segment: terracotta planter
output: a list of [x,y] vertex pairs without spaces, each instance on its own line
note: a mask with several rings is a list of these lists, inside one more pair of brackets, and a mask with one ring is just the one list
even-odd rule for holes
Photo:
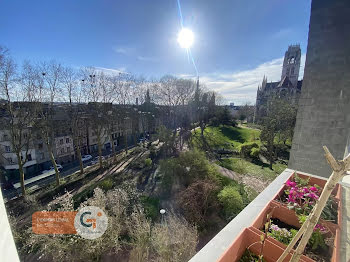
[[[245,250],[249,247],[250,251],[256,254],[259,254],[261,249],[260,236],[264,233],[260,230],[266,222],[266,216],[273,210],[272,218],[276,218],[285,223],[300,229],[300,224],[294,210],[291,210],[287,208],[286,204],[276,201],[284,194],[286,187],[284,184],[279,190],[274,197],[275,200],[269,201],[249,228],[245,228],[224,253],[218,261],[221,262],[230,262],[239,261]],[[338,216],[337,223],[330,222],[321,220],[321,223],[329,229],[328,236],[334,236],[334,249],[333,247],[331,262],[339,262],[340,235],[341,215],[341,188],[338,184],[332,193],[338,204]],[[268,237],[265,242],[263,254],[267,262],[275,262],[283,252],[286,247],[287,246],[270,237]],[[310,177],[310,185],[316,184],[323,188],[327,180],[313,177]],[[300,260],[306,262],[313,262],[314,260],[303,255]],[[308,178],[309,176],[299,173],[297,174],[303,178]],[[285,262],[289,261],[291,257],[290,253],[284,261]],[[289,179],[290,179],[294,176],[292,175]]]
[[[298,176],[304,179],[310,178],[309,181],[309,185],[315,185],[315,184],[321,187],[322,188],[324,188],[325,185],[327,181],[328,180],[324,179],[318,178],[305,175],[306,174],[297,173]],[[341,187],[338,183],[332,192],[332,194],[338,203],[340,202],[341,196]],[[278,200],[279,198],[280,200],[284,193],[284,191],[288,188],[286,187],[288,186],[284,185],[274,199]],[[294,175],[291,175],[289,179],[293,179]]]
[[[259,229],[262,229],[267,221],[267,214],[272,213],[272,218],[276,218],[285,223],[298,228],[301,226],[296,215],[294,211],[289,209],[279,202],[272,200],[264,209],[255,220],[252,225],[256,233],[260,234],[264,233]],[[332,251],[332,255],[331,262],[337,262],[339,259],[339,251],[338,251],[340,244],[340,230],[339,226],[333,223],[326,221],[320,221],[325,227],[329,229],[329,232],[325,235],[328,237],[334,237],[334,247]],[[269,237],[268,239],[273,243],[283,248],[287,246],[274,239]],[[308,261],[315,261],[307,257]],[[339,215],[339,209],[338,211],[338,217]]]
[[[260,235],[256,229],[249,227],[244,230],[234,241],[231,245],[225,252],[217,262],[234,262],[239,261],[244,252],[248,247],[251,252],[256,254],[260,254],[261,246],[260,239]],[[267,239],[264,244],[263,253],[264,259],[268,262],[274,262],[283,254],[284,248],[278,245],[269,239]],[[299,261],[306,262],[313,262],[308,258],[303,255]],[[289,261],[291,257],[290,253],[283,262]]]

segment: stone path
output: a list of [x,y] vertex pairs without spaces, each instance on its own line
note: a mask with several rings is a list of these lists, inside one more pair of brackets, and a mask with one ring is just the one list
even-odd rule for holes
[[221,174],[229,178],[242,183],[252,188],[257,192],[259,193],[261,192],[269,185],[270,181],[263,181],[254,176],[248,174],[244,174],[244,175],[238,173],[215,164]]

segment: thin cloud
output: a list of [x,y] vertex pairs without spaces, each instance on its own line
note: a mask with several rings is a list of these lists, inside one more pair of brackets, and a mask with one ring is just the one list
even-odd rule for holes
[[[219,72],[211,74],[204,74],[204,76],[200,77],[200,82],[206,85],[211,90],[218,92],[223,96],[227,103],[232,102],[236,104],[244,104],[246,103],[255,104],[257,87],[261,84],[264,74],[267,78],[268,82],[272,82],[279,81],[281,77],[283,57],[263,63],[250,70],[239,71],[230,73],[223,73]],[[305,59],[305,54],[303,54],[301,58],[301,64],[299,76],[299,80],[303,78]]]
[[133,48],[129,47],[114,47],[113,50],[117,53],[125,55],[127,55],[131,54],[134,50]]
[[152,62],[157,62],[158,60],[157,58],[153,57],[139,56],[136,58],[141,61]]
[[115,69],[111,68],[97,67],[95,67],[96,69],[105,73],[106,74],[111,74],[126,73],[126,68],[124,67],[119,68]]

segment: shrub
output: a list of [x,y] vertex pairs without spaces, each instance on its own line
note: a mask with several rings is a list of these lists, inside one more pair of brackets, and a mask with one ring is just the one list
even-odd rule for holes
[[177,262],[188,261],[196,252],[196,248],[198,241],[198,235],[196,227],[188,223],[184,218],[177,216],[170,212],[169,211],[164,219],[164,223],[158,223],[153,226],[151,232],[151,242],[155,252],[156,257],[155,261],[168,261]]
[[210,173],[209,178],[214,181],[218,185],[220,189],[222,189],[226,186],[235,186],[239,184],[234,180],[231,179],[227,177],[222,175],[215,167],[213,167],[213,171]]
[[250,157],[254,159],[258,159],[259,157],[260,152],[260,148],[259,148],[253,147],[255,148],[252,148],[250,153]]
[[107,191],[113,188],[113,181],[110,179],[106,179],[102,181],[99,185],[99,187],[105,191]]
[[144,163],[146,167],[150,167],[152,165],[152,161],[151,158],[148,158],[144,160]]
[[254,142],[248,142],[250,143],[245,143],[240,146],[240,152],[241,156],[245,157],[246,158],[252,157],[251,156],[251,152],[253,148],[259,148],[258,144]]
[[193,183],[179,194],[177,201],[178,204],[182,209],[185,217],[188,222],[198,225],[200,227],[205,228],[208,220],[206,217],[210,215],[217,210],[218,204],[216,196],[218,192],[218,186],[211,180],[207,179],[205,180],[199,180]]
[[160,198],[143,196],[142,198],[141,196],[141,202],[143,206],[146,218],[149,218],[153,220],[153,221],[156,220],[159,214],[159,199]]
[[173,183],[174,183],[175,171],[177,169],[177,165],[175,161],[175,159],[168,159],[164,160],[161,160],[160,163],[159,172],[161,175],[161,192],[164,198],[165,197],[170,197]]
[[242,197],[236,187],[231,186],[227,186],[222,189],[218,195],[218,198],[221,203],[223,207],[226,218],[230,220],[234,217],[242,210],[244,206]]
[[156,158],[158,154],[157,155],[157,150],[155,146],[152,145],[150,148],[150,157],[152,160],[156,159]]

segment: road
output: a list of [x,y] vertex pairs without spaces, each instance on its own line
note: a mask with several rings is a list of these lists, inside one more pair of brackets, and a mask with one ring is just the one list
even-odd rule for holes
[[[30,178],[35,181],[30,183],[30,179],[25,181],[26,185],[26,189],[30,189],[28,188],[34,189],[42,187],[51,183],[55,181],[55,173],[52,174],[52,175],[44,177],[38,180],[32,179],[36,177]],[[75,161],[71,163],[66,165],[63,165],[63,169],[60,173],[60,177],[62,178],[68,176],[72,174],[80,169],[79,162],[80,161]],[[15,188],[7,190],[2,189],[3,197],[7,200],[11,199],[17,196],[21,193],[21,188],[19,187],[20,188]],[[84,167],[84,168],[90,165],[93,160],[97,157],[97,154],[90,154],[94,157],[92,159],[83,163]],[[103,151],[103,156],[107,156],[111,154],[111,152],[105,151],[104,153]],[[116,154],[118,154],[125,150],[123,149],[116,151]],[[129,146],[128,149],[131,149],[135,146]],[[41,176],[40,172],[37,176]]]

